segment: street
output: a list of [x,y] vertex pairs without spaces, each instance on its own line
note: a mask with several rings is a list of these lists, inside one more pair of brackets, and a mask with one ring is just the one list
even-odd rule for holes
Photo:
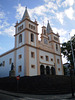
[[27,94],[13,93],[8,92],[10,93],[1,93],[0,91],[0,100],[70,100],[68,99],[73,100],[75,100],[75,98],[72,99],[71,96],[71,94],[55,95],[31,95]]
[[0,100],[18,100],[18,98],[13,96],[8,95],[0,93]]
[[6,94],[0,93],[0,100],[41,100],[43,99],[39,99],[28,97],[23,97],[10,95]]

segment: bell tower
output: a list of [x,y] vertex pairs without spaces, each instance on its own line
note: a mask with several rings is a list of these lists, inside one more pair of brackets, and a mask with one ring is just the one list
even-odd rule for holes
[[46,27],[44,25],[42,28],[41,41],[42,43],[47,44],[48,44],[48,36],[46,31]]
[[47,30],[47,34],[49,38],[49,40],[50,42],[52,38],[51,33],[53,33],[53,31],[50,25],[49,20],[47,26],[46,32]]
[[54,55],[54,62],[56,71],[56,75],[57,74],[63,73],[62,61],[60,47],[59,36],[58,32],[57,34],[54,33],[49,23],[49,22],[48,20],[47,28],[47,32],[49,39],[49,44],[51,44],[53,49]]
[[[36,47],[38,44],[38,25],[36,19],[34,22],[32,21],[31,20],[27,10],[27,6],[24,13],[24,14],[21,21],[19,23],[17,22],[15,26],[16,31],[15,38],[15,49],[16,49],[15,53],[16,57],[15,56],[15,61],[17,60],[17,62],[21,62],[19,63],[17,63],[15,62],[15,65],[17,69],[16,71],[17,75],[19,74],[18,70],[18,66],[20,66],[21,69],[22,67],[23,72],[21,73],[25,75],[23,76],[28,75],[26,76],[32,75],[32,70],[30,70],[32,65],[35,65],[32,63],[33,61],[31,63],[29,59],[31,59],[31,52],[34,52],[34,55],[37,56],[37,53],[35,49],[33,48]],[[18,59],[20,54],[21,58],[22,59]],[[35,63],[38,61],[35,59],[34,62]],[[36,75],[37,72],[35,68],[35,71],[33,73],[35,72]]]
[[28,30],[26,30],[28,27],[28,23],[30,20],[29,13],[28,15],[27,6],[24,13],[24,14],[21,21],[18,23],[18,20],[15,26],[15,36],[14,34],[15,38],[15,48],[20,47],[26,43],[27,43],[27,38],[28,40],[27,36],[27,32],[26,31]]

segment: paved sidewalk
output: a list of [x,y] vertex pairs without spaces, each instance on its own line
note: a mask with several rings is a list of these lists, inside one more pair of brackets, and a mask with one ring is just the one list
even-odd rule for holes
[[16,97],[18,98],[13,100],[75,100],[75,98],[72,98],[72,94],[68,94],[56,95],[38,95],[26,94],[18,93],[14,93],[6,91],[0,90],[0,94],[4,94],[9,95],[15,97]]

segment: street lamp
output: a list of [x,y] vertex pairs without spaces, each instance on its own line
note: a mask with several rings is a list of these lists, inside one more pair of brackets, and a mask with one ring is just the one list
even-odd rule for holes
[[73,70],[71,66],[68,68],[70,68],[70,72],[71,84],[72,96],[73,97],[74,97],[74,93],[73,84],[73,78],[72,80]]
[[55,63],[54,64],[54,75],[56,75]]
[[[73,81],[72,77],[73,73],[73,69],[71,67],[70,71],[71,83],[72,95],[73,98],[74,96],[74,92],[73,85]],[[73,36],[70,40],[72,53],[73,60],[74,66],[74,72],[75,70],[75,61],[73,49],[72,42],[73,39],[75,39],[75,34],[74,37]]]
[[74,54],[73,50],[72,41],[75,37],[74,35],[74,37],[70,39],[71,47],[73,60],[74,66],[74,71],[75,69],[75,61]]

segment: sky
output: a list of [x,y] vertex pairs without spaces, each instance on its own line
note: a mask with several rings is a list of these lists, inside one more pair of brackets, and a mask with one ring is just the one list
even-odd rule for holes
[[[29,15],[30,15],[30,18],[33,22],[36,19],[39,25],[38,31],[40,35],[41,33],[41,28],[43,25],[43,23],[46,27],[49,19],[49,22],[51,26],[54,33],[59,33],[60,37],[60,43],[62,43],[68,41],[72,35],[73,36],[75,33],[75,0],[0,0],[0,54],[4,54],[3,53],[10,50],[14,48],[15,40],[14,42],[15,26],[14,28],[16,21],[20,22],[21,19],[24,13],[25,9],[25,7],[27,7]],[[63,57],[63,63],[67,62],[66,61]],[[39,38],[40,40],[40,36],[39,34]],[[70,32],[70,36],[69,34]]]

